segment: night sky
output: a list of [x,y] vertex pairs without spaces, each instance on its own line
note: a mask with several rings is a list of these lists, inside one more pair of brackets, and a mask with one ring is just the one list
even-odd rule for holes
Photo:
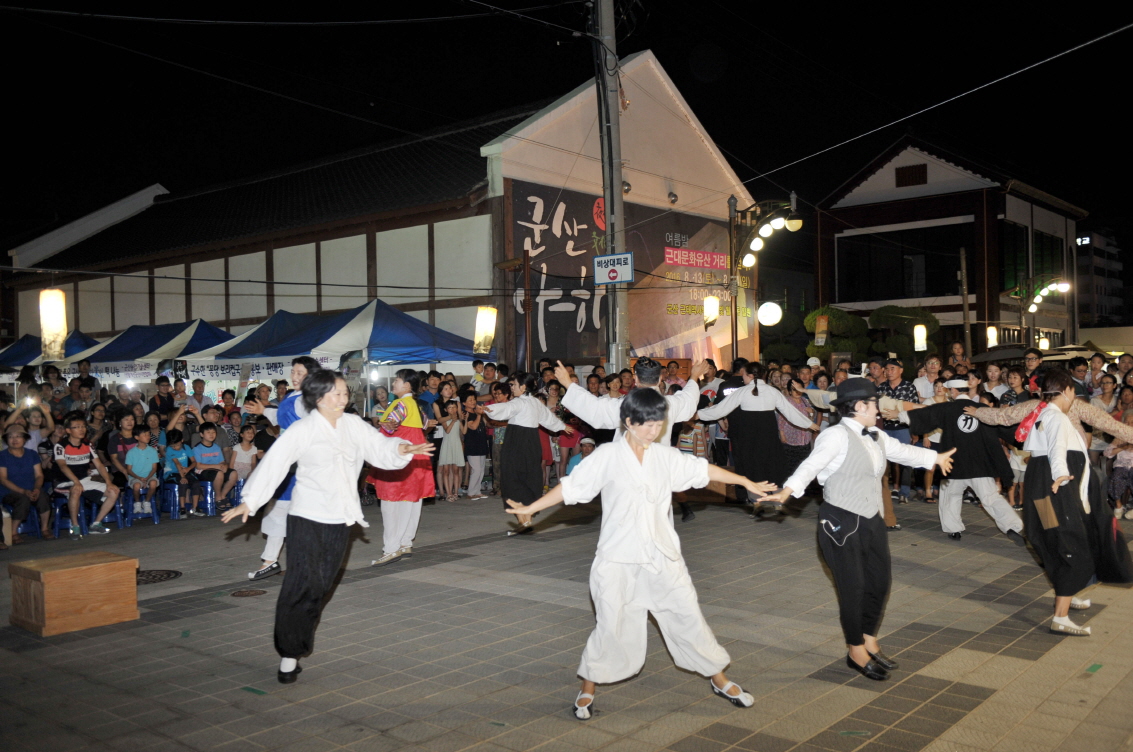
[[[594,75],[589,42],[538,24],[501,15],[422,23],[314,27],[191,25],[68,17],[1,11],[7,141],[0,240],[7,249],[157,181],[174,192],[230,180],[523,104],[556,98]],[[1133,9],[1051,14],[1023,6],[951,5],[923,9],[908,5],[772,5],[704,1],[627,3],[630,16],[619,31],[619,54],[651,48],[743,180],[786,164],[1128,24]],[[794,188],[804,200],[816,203],[908,130],[973,156],[1091,212],[1091,226],[1114,228],[1127,251],[1133,245],[1125,182],[1131,166],[1127,123],[1120,113],[1129,78],[1132,29],[906,122],[781,171],[750,185],[755,198],[777,198]],[[363,15],[347,16],[332,6],[298,15],[265,5],[233,17],[230,5],[105,3],[50,7],[99,13],[230,20],[349,21],[483,13],[475,3],[441,0],[432,3],[374,4]],[[570,1],[525,14],[572,29],[585,28],[586,4]],[[199,70],[345,113],[353,119],[211,77]],[[782,251],[809,254],[814,242],[805,227]],[[541,6],[540,0],[498,1],[512,10]]]

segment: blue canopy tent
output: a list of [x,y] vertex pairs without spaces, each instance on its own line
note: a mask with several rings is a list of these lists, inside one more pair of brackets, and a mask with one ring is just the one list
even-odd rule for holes
[[72,363],[87,358],[93,363],[109,363],[135,361],[157,361],[173,358],[181,358],[186,354],[217,345],[232,339],[232,335],[198,318],[188,322],[150,326],[135,325],[101,344],[68,356],[65,362]]
[[430,325],[375,299],[360,307],[332,316],[319,316],[278,312],[256,328],[221,346],[186,355],[185,359],[245,360],[296,357],[302,355],[339,357],[352,352],[363,352],[370,361],[385,363],[428,363],[449,360],[466,361],[475,358],[472,341]]
[[[24,336],[0,352],[0,367],[19,368],[28,365],[37,365],[41,364],[42,342],[40,337],[28,334]],[[98,345],[98,341],[76,329],[69,333],[65,342],[65,356],[70,356]]]

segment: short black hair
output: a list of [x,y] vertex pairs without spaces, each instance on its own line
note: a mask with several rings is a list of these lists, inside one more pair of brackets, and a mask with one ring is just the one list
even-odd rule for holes
[[1058,394],[1073,386],[1073,381],[1068,370],[1060,368],[1049,368],[1043,374],[1041,390],[1044,397],[1047,395]]
[[665,398],[655,389],[634,389],[621,401],[620,412],[620,420],[623,425],[628,420],[631,425],[639,425],[652,421],[664,421],[666,417],[667,405]]
[[217,425],[212,422],[205,422],[199,426],[199,431],[202,435],[204,431],[209,430],[217,431],[218,429]]
[[472,363],[472,365],[475,369],[476,366],[483,366],[485,362],[479,359],[475,359]]
[[531,372],[518,371],[510,377],[510,381],[515,382],[524,386],[527,393],[533,395],[537,388],[538,384],[538,374]]
[[1089,368],[1089,363],[1085,357],[1077,356],[1070,359],[1068,363],[1069,369],[1072,371],[1079,367],[1085,366]]
[[1031,347],[1033,348],[1028,348],[1023,352],[1024,357],[1028,355],[1032,355],[1036,356],[1040,359],[1044,358],[1043,357],[1043,353],[1039,349]]
[[509,374],[509,366],[505,363],[498,363],[496,367],[498,376],[505,377]]
[[489,362],[484,364],[485,369],[489,368],[489,367],[493,369],[495,371],[497,367],[496,363],[492,362]]
[[421,380],[420,373],[414,369],[410,369],[406,368],[397,370],[394,375],[394,379],[399,379],[409,385],[412,393],[416,393],[420,389]]
[[291,363],[293,365],[302,365],[306,370],[308,375],[310,375],[322,368],[318,361],[309,356],[300,356],[293,359]]
[[634,373],[639,383],[649,385],[654,385],[659,383],[662,366],[656,361],[648,357],[644,357],[637,360],[634,367]]
[[175,444],[183,441],[184,437],[182,431],[178,429],[171,429],[167,431],[166,439],[169,445]]
[[231,395],[234,400],[236,396],[235,390],[231,389],[226,389],[222,391],[222,397]]
[[165,384],[170,384],[170,380],[169,380],[168,376],[162,375],[155,378],[155,385],[159,386]]
[[343,375],[339,372],[326,369],[320,369],[304,379],[301,391],[303,404],[309,412],[314,412],[317,408],[317,403],[328,393],[334,390],[338,379],[344,379]]
[[85,358],[80,360],[76,363],[76,366],[80,366],[84,363],[86,363],[88,367],[92,364],[91,363],[89,359]]

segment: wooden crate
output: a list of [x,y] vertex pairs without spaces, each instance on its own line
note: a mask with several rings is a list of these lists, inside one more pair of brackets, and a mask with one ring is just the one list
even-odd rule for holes
[[92,551],[72,555],[10,563],[8,569],[12,582],[12,600],[11,623],[41,636],[48,636],[138,619],[136,574],[138,559],[101,551]]

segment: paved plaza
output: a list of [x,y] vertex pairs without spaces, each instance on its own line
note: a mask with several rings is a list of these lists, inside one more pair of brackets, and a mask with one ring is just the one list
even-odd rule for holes
[[[999,534],[981,509],[964,506],[968,531],[959,543],[944,538],[931,505],[898,506],[903,531],[891,533],[894,583],[882,629],[882,646],[902,664],[889,682],[874,683],[847,670],[833,586],[817,555],[814,504],[781,521],[754,521],[744,508],[718,503],[695,504],[697,519],[677,526],[705,615],[733,659],[727,674],[757,698],[754,709],[738,709],[710,693],[707,680],[675,668],[653,626],[645,670],[632,680],[598,689],[595,718],[583,723],[569,715],[580,654],[594,621],[586,583],[601,520],[599,504],[559,510],[536,535],[506,539],[499,499],[426,505],[413,558],[378,570],[368,566],[381,552],[381,520],[376,506],[364,509],[372,528],[355,529],[347,565],[296,685],[278,685],[271,638],[273,607],[282,577],[250,585],[246,579],[263,546],[255,524],[222,526],[217,519],[164,522],[77,541],[33,542],[0,554],[0,563],[89,550],[104,550],[138,557],[143,570],[179,569],[181,578],[139,586],[140,621],[42,639],[11,626],[0,627],[0,750],[50,752],[81,750],[288,750],[563,752],[600,749],[619,752],[755,750],[761,752],[898,752],[1071,750],[1081,752],[1133,749],[1133,592],[1105,585],[1091,591],[1094,607],[1073,617],[1093,627],[1089,638],[1060,637],[1047,632],[1053,595],[1032,556]],[[0,623],[7,624],[11,581],[0,577]],[[267,592],[257,597],[231,597],[250,586]]]

